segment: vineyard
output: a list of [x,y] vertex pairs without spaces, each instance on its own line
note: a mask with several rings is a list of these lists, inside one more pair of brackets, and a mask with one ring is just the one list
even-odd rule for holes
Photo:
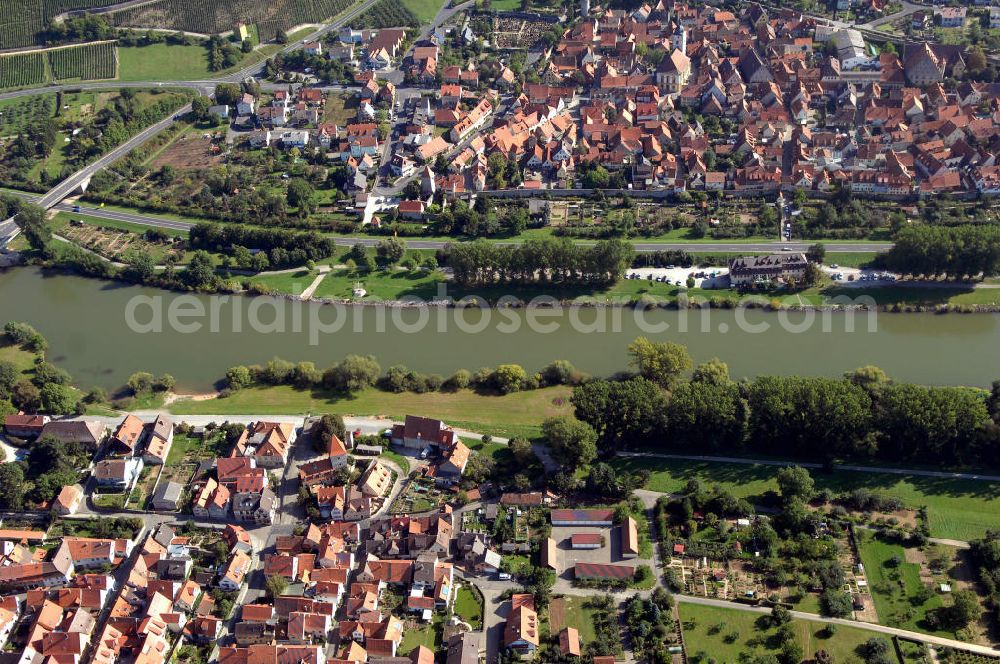
[[45,84],[48,80],[45,52],[34,52],[30,53],[0,56],[0,89]]
[[352,4],[352,0],[276,0],[266,3],[255,0],[152,0],[146,3],[121,10],[107,15],[109,22],[116,26],[142,28],[149,27],[164,28],[204,34],[214,34],[232,31],[238,23],[257,24],[261,39],[265,41],[272,39],[276,33],[304,23],[316,23],[336,15]]
[[52,79],[58,81],[73,79],[88,80],[113,79],[117,74],[117,60],[114,42],[103,42],[48,51],[49,62]]
[[0,55],[0,89],[42,85],[53,81],[114,79],[117,75],[117,56],[114,42],[101,42],[78,46],[74,46],[20,54]]
[[36,43],[37,33],[45,28],[46,22],[40,2],[28,0],[0,0],[0,48],[15,48],[31,46]]
[[112,4],[115,0],[0,0],[0,48],[4,49],[29,47],[38,44],[38,34],[47,27],[52,17],[71,10],[86,9]]
[[371,28],[378,29],[392,27],[412,27],[416,28],[420,26],[420,19],[400,0],[381,0],[350,24],[352,28]]

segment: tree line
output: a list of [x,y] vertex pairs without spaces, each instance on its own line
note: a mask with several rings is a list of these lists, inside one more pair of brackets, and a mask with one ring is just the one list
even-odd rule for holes
[[530,239],[521,245],[498,245],[479,240],[474,242],[448,245],[445,254],[446,262],[453,269],[455,283],[461,286],[503,284],[559,283],[603,284],[615,282],[632,263],[634,250],[631,244],[616,239],[601,241],[592,246],[575,245],[567,238]]
[[530,373],[518,364],[501,364],[494,368],[485,367],[473,372],[461,368],[446,378],[438,374],[424,374],[400,365],[389,366],[384,372],[374,356],[349,355],[326,369],[318,369],[314,363],[306,361],[295,363],[277,357],[262,365],[238,365],[228,369],[224,380],[226,394],[255,385],[291,385],[300,389],[321,387],[336,392],[353,393],[372,387],[395,393],[409,392],[452,391],[471,388],[482,391],[504,394],[554,385],[576,385],[587,379],[587,375],[579,371],[569,362],[562,360],[553,361],[536,373]]
[[256,228],[239,225],[224,225],[200,223],[190,229],[189,243],[191,247],[228,254],[233,252],[237,246],[267,252],[271,266],[303,265],[310,260],[321,260],[332,256],[336,250],[336,245],[333,239],[311,231],[306,232]]
[[604,455],[626,447],[682,451],[696,449],[710,453],[754,452],[808,459],[873,459],[955,465],[994,463],[1000,450],[1000,380],[988,392],[967,388],[925,386],[891,381],[881,369],[866,366],[838,378],[790,376],[762,376],[738,382],[731,379],[726,365],[716,359],[695,368],[689,380],[681,378],[692,366],[685,347],[670,343],[655,343],[640,339],[629,348],[636,373],[624,380],[595,379],[576,387],[571,398],[578,419],[590,425],[596,434],[596,446]]
[[947,227],[923,225],[903,229],[894,236],[895,244],[885,257],[886,266],[902,274],[930,276],[943,275],[954,278],[982,276],[990,276],[1000,273],[1000,227],[992,225],[968,225],[956,227]]

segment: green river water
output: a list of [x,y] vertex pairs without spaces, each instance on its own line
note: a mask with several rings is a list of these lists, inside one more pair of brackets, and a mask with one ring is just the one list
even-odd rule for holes
[[[511,361],[534,371],[554,359],[564,359],[594,375],[607,375],[627,367],[626,345],[639,335],[685,343],[697,363],[717,356],[728,363],[735,378],[765,373],[833,375],[868,363],[883,367],[893,378],[921,383],[987,386],[1000,375],[1000,315],[879,314],[871,321],[866,313],[854,316],[854,331],[848,331],[847,315],[819,313],[711,310],[707,312],[654,310],[637,313],[630,309],[579,309],[490,311],[317,305],[270,298],[191,296],[66,275],[47,275],[33,268],[16,268],[0,274],[0,319],[29,322],[50,341],[49,359],[70,372],[79,386],[117,388],[136,370],[173,374],[179,391],[206,391],[234,364],[263,363],[275,355],[292,361],[311,360],[322,369],[348,354],[374,354],[383,368],[399,363],[416,370],[447,375],[460,367],[472,370]],[[132,329],[127,319],[129,314],[147,329]],[[171,307],[175,314],[182,327],[169,325]],[[160,330],[153,324],[155,311],[161,314]]]

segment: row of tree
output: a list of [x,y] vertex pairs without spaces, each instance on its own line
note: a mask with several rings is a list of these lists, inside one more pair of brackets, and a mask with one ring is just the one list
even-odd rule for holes
[[191,247],[228,254],[236,247],[240,247],[267,252],[271,266],[276,267],[291,265],[302,265],[311,260],[317,261],[330,257],[336,249],[335,241],[316,232],[307,232],[260,228],[231,224],[213,224],[201,223],[193,227],[190,232],[189,241]]
[[864,367],[841,378],[786,376],[762,376],[743,382],[732,381],[725,364],[716,360],[696,367],[690,380],[680,379],[691,367],[691,360],[683,346],[640,339],[629,348],[638,374],[623,381],[597,379],[576,387],[572,396],[576,417],[594,428],[597,449],[606,454],[622,448],[696,449],[714,452],[747,451],[800,458],[837,459],[879,458],[893,461],[959,464],[993,463],[1000,452],[1000,380],[994,384],[991,394],[967,388],[925,386],[893,382],[877,367]]
[[956,227],[946,227],[922,225],[900,230],[894,238],[895,244],[886,257],[886,263],[891,269],[904,274],[930,276],[941,275],[956,278],[994,275],[1000,273],[1000,227],[993,225],[971,225]]
[[543,283],[552,282],[591,284],[603,284],[615,282],[631,264],[634,250],[631,244],[618,240],[601,241],[591,246],[576,245],[566,238],[531,239],[520,245],[497,245],[480,240],[475,242],[449,245],[446,251],[446,263],[453,269],[455,283],[461,286],[478,285]]

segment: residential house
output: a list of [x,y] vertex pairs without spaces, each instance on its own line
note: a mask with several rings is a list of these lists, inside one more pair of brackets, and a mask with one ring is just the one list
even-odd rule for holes
[[160,413],[149,428],[143,458],[145,464],[161,465],[165,464],[173,441],[174,431],[173,421]]
[[4,430],[7,435],[20,438],[31,439],[37,438],[42,432],[45,426],[51,419],[46,415],[27,415],[22,412],[20,413],[6,416],[4,422]]
[[141,458],[134,457],[121,459],[104,459],[96,464],[93,476],[96,483],[99,487],[111,489],[126,493],[131,490],[141,473],[144,464]]

